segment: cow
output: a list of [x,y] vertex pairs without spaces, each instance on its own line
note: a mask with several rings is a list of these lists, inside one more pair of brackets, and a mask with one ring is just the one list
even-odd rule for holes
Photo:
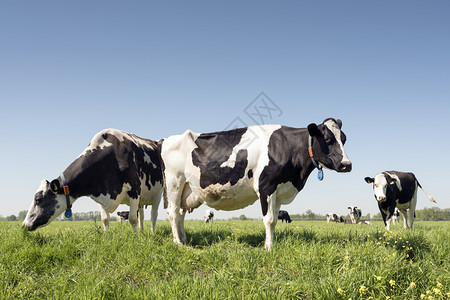
[[292,221],[290,217],[288,212],[284,210],[279,210],[278,215],[278,220],[282,220],[282,222],[287,221],[285,222],[291,223]]
[[342,121],[329,118],[319,125],[312,123],[306,128],[295,128],[278,125],[258,125],[217,132],[200,134],[189,130],[180,135],[170,136],[162,142],[161,157],[164,162],[165,192],[165,204],[171,225],[174,242],[185,245],[187,241],[184,226],[185,213],[190,212],[204,204],[217,210],[231,211],[247,207],[259,199],[266,231],[265,249],[269,251],[273,244],[275,227],[280,206],[289,204],[303,188],[311,172],[317,167],[322,175],[322,166],[340,172],[351,172],[352,165],[344,151],[345,135],[341,130]]
[[121,219],[128,220],[129,218],[129,211],[120,211],[122,212],[117,212],[118,217],[123,218]]
[[348,208],[350,211],[350,217],[353,224],[356,224],[360,219],[362,215],[362,210],[355,206],[349,206]]
[[400,212],[396,206],[393,214],[392,216],[392,220],[394,226],[396,224],[396,222],[399,223],[398,218],[400,216]]
[[139,209],[139,227],[142,231],[144,218],[143,206],[151,205],[152,233],[154,230],[163,189],[162,164],[159,152],[159,143],[152,140],[141,138],[133,134],[114,129],[105,129],[95,135],[86,149],[55,179],[51,181],[43,180],[35,195],[23,224],[25,228],[31,231],[43,226],[47,225],[65,211],[66,217],[70,217],[72,204],[80,197],[88,196],[100,205],[102,224],[106,231],[108,227],[110,214],[122,203],[130,206],[129,221],[134,231],[136,231]]
[[412,228],[415,216],[415,210],[417,202],[417,187],[420,187],[432,202],[436,202],[421,186],[413,173],[393,171],[386,171],[376,175],[375,177],[365,177],[365,181],[368,183],[373,183],[374,196],[378,203],[378,206],[384,222],[386,230],[390,230],[390,222],[396,207],[401,211],[404,219],[404,229],[408,228],[408,222],[407,209],[409,216],[409,227]]
[[211,210],[206,210],[204,218],[205,219],[205,223],[211,222],[211,223],[213,222],[214,212]]
[[327,221],[327,225],[330,221],[333,221],[337,223],[344,223],[345,221],[343,216],[337,214],[331,213],[327,213],[329,214],[326,214]]

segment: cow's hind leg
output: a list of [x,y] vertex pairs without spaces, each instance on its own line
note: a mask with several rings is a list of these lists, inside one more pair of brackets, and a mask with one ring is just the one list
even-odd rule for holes
[[405,209],[400,209],[400,211],[403,217],[404,223],[404,229],[407,229],[408,227],[408,221],[407,210]]
[[[187,240],[184,227],[184,222],[185,212],[181,208],[181,197],[183,190],[185,182],[183,178],[177,177],[171,177],[173,178],[167,185],[167,191],[168,205],[167,212],[169,215],[169,219],[171,224],[173,236],[173,241],[178,244],[186,244]],[[170,178],[167,175],[166,178]]]
[[144,207],[140,206],[142,207],[139,207],[138,214],[139,221],[138,225],[141,232],[142,231],[144,230]]
[[156,222],[158,214],[158,204],[153,204],[151,210],[151,229],[152,233],[154,233],[156,224]]
[[411,200],[411,202],[409,210],[409,223],[410,229],[412,229],[415,218],[415,212],[417,201],[417,187],[416,185],[416,189]]
[[109,212],[106,211],[101,204],[99,204],[101,217],[101,221],[103,226],[104,231],[107,231],[109,226],[110,216]]
[[138,218],[139,203],[139,199],[134,199],[130,198],[129,201],[130,205],[129,216],[129,221],[131,225],[134,232],[137,232]]

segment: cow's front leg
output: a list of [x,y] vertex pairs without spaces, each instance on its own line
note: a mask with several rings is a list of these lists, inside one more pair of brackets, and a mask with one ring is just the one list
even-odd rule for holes
[[110,217],[110,213],[105,210],[101,204],[99,204],[101,216],[101,220],[103,227],[104,231],[107,231],[109,226]]
[[130,204],[129,217],[129,221],[132,227],[134,232],[137,232],[138,218],[139,203],[139,199],[134,199],[130,198]]
[[144,209],[143,207],[139,207],[138,218],[139,216],[139,227],[140,231],[143,231],[144,229]]
[[268,207],[268,208],[267,212],[265,216],[263,216],[263,221],[265,226],[266,232],[265,246],[265,250],[270,251],[273,245],[274,239],[274,232],[277,221],[279,209],[280,209],[280,205],[276,203],[276,192],[273,193],[273,194],[267,197]]
[[184,185],[185,182],[183,178],[178,177],[166,176],[166,178],[173,178],[167,185],[167,189],[168,207],[167,212],[169,215],[169,219],[171,224],[173,236],[173,241],[178,244],[187,244],[187,240],[184,227],[184,222],[185,212],[181,210],[181,197]]

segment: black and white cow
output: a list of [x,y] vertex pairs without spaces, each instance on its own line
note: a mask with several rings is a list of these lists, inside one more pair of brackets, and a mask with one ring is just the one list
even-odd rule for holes
[[211,222],[212,224],[214,216],[214,212],[211,210],[206,210],[205,213],[204,220],[205,218],[205,223]]
[[71,206],[77,199],[83,196],[89,196],[100,205],[102,221],[105,231],[109,224],[110,213],[114,212],[120,203],[126,204],[130,206],[129,222],[136,231],[139,209],[139,226],[142,230],[144,217],[143,206],[152,205],[151,219],[153,232],[156,220],[163,187],[162,171],[158,145],[155,141],[142,138],[135,135],[114,129],[106,129],[95,135],[90,143],[80,156],[67,167],[57,178],[52,181],[43,180],[36,194],[23,223],[24,227],[31,231],[48,224],[66,210],[66,214],[71,214]]
[[376,199],[387,230],[390,228],[390,222],[396,207],[400,210],[404,218],[404,229],[408,228],[408,220],[407,211],[409,208],[409,227],[412,228],[415,216],[415,210],[417,202],[417,187],[420,187],[426,194],[430,201],[436,202],[421,186],[413,173],[409,173],[394,171],[378,173],[374,178],[366,177],[365,180],[368,183],[373,183],[374,195]]
[[394,226],[397,223],[399,223],[398,218],[400,216],[400,212],[397,207],[396,207],[392,216],[392,221]]
[[282,222],[285,221],[289,223],[293,222],[292,221],[288,212],[284,210],[279,210],[278,215],[278,220],[282,220]]
[[253,204],[259,197],[266,231],[265,249],[270,250],[273,244],[274,231],[280,206],[291,202],[304,186],[310,173],[315,169],[315,165],[322,166],[341,172],[349,172],[352,166],[344,150],[345,136],[341,130],[342,121],[333,119],[326,119],[321,125],[311,124],[306,128],[294,128],[277,125],[262,125],[219,132],[200,134],[188,130],[183,134],[169,137],[162,142],[161,154],[165,167],[164,171],[168,213],[172,228],[174,242],[183,244],[187,242],[184,227],[185,213],[205,204],[217,210],[237,210]]
[[121,211],[116,213],[118,214],[117,215],[121,218],[125,220],[128,220],[129,218],[129,211]]
[[350,211],[350,217],[353,224],[356,224],[360,219],[362,215],[362,213],[361,209],[355,206],[349,206],[348,208]]
[[327,225],[330,221],[333,221],[337,223],[341,223],[345,222],[345,220],[343,216],[337,214],[331,213],[327,213],[329,214],[326,214],[327,221]]

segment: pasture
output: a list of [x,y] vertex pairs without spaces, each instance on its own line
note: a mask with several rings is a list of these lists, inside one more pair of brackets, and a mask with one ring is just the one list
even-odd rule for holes
[[186,221],[185,225],[189,246],[173,245],[170,224],[166,221],[158,221],[155,235],[148,232],[133,234],[129,224],[112,222],[109,232],[104,233],[99,222],[55,222],[34,232],[23,231],[18,222],[0,222],[0,299],[256,299],[450,299],[450,222],[416,222],[413,232],[403,230],[396,224],[390,232],[385,231],[381,221],[371,226],[334,224],[319,222],[295,221],[289,224],[278,222],[273,252],[263,251],[265,233],[262,221],[215,221],[211,225],[198,221]]

